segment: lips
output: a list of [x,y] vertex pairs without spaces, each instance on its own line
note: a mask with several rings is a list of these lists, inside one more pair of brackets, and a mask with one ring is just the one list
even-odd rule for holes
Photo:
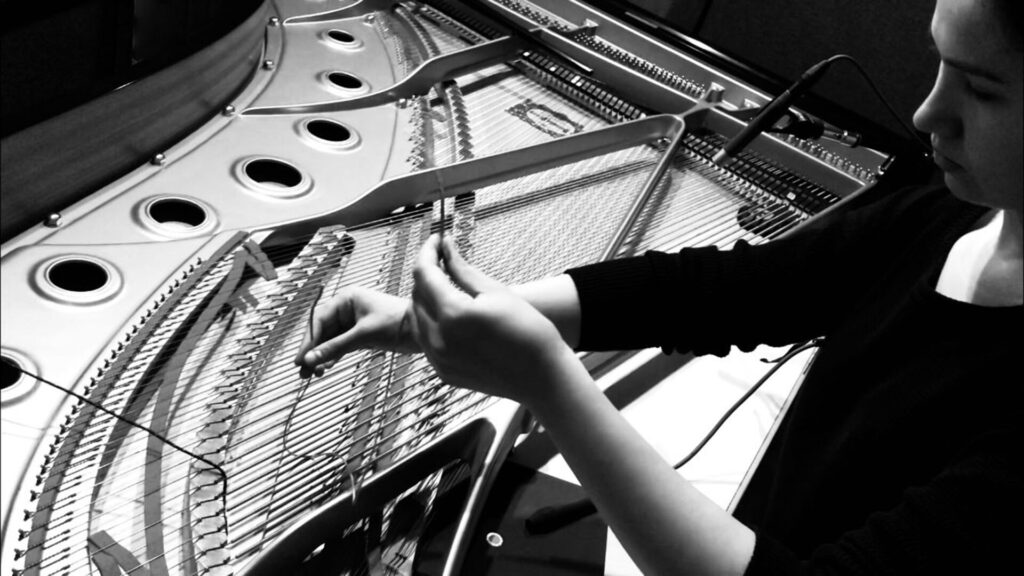
[[936,165],[945,172],[963,171],[964,167],[951,159],[939,149],[934,149],[933,160]]

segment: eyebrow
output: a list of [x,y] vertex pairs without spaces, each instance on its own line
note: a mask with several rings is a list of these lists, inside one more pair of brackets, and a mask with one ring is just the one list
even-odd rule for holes
[[992,82],[1004,85],[1010,83],[995,72],[981,66],[962,60],[941,55],[933,41],[930,45],[930,50],[940,58],[942,62],[963,72],[969,74],[983,78]]

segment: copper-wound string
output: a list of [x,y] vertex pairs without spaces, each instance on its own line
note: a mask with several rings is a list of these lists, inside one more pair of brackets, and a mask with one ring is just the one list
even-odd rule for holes
[[271,381],[271,383],[272,383],[272,382]]
[[[218,466],[216,466],[217,469],[221,471],[223,477],[226,479],[226,474],[223,473],[223,469],[222,469]],[[443,228],[444,224],[445,220],[443,216],[440,220]],[[141,429],[145,429],[144,427],[135,425]],[[443,211],[443,207],[439,207],[441,211]],[[213,463],[210,463],[207,461],[208,465]],[[371,464],[367,464],[367,466],[371,465],[372,463]],[[386,400],[382,402],[386,402],[388,400]],[[225,490],[225,494],[226,496],[226,492]],[[225,509],[226,511],[226,507],[225,505]],[[397,449],[397,448],[398,447],[394,448]]]

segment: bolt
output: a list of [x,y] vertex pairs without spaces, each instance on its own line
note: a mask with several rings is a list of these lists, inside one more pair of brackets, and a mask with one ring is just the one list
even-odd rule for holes
[[275,17],[270,17],[268,21],[268,25],[272,27],[275,27],[280,25],[280,20],[278,17],[274,16]]
[[263,68],[267,70],[272,70],[274,69],[275,65],[274,61],[268,59],[263,62]]
[[225,106],[222,112],[224,116],[232,116],[236,113],[236,109],[232,104],[231,106],[230,104]]
[[50,213],[44,221],[44,226],[52,228],[60,227],[63,223],[61,214],[57,213]]
[[151,164],[158,166],[165,164],[166,160],[165,154],[160,153],[156,153],[151,160]]
[[364,16],[364,22],[367,24],[371,24],[373,23],[375,19],[375,15],[373,13],[369,13]]

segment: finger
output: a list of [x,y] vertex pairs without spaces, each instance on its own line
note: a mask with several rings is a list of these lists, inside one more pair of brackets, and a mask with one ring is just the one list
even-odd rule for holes
[[[317,311],[318,303],[323,291],[322,286],[317,285],[312,287],[312,296],[308,299],[311,301],[310,310],[310,318],[308,324],[307,330],[303,333],[303,337],[294,360],[295,365],[301,365],[301,359],[308,347],[315,341],[314,328]],[[299,299],[306,299],[301,293]]]
[[310,311],[310,318],[307,328],[303,333],[303,338],[294,360],[295,365],[302,365],[302,357],[326,335],[347,331],[354,323],[354,313],[351,298],[346,294],[339,295],[327,303],[319,302],[320,291],[318,286],[317,296]]
[[459,253],[454,244],[449,238],[445,238],[441,244],[441,249],[448,273],[456,284],[470,295],[474,297],[481,292],[505,289],[504,285],[488,276],[478,269],[469,264]]
[[317,345],[304,353],[301,359],[301,364],[307,367],[313,368],[328,362],[336,361],[348,353],[361,347],[360,340],[363,330],[357,326],[323,343]]
[[447,275],[439,266],[439,255],[438,251],[439,239],[437,235],[432,235],[421,249],[413,273],[414,278],[413,295],[414,303],[424,308],[426,313],[432,318],[437,318],[446,305],[454,298],[458,297],[461,293],[452,286]]
[[329,306],[325,306],[322,308],[318,307],[314,312],[307,328],[303,333],[303,338],[294,360],[295,364],[301,366],[305,363],[304,358],[313,348],[319,344],[324,335],[339,331],[341,328],[335,317],[336,312],[331,310]]

